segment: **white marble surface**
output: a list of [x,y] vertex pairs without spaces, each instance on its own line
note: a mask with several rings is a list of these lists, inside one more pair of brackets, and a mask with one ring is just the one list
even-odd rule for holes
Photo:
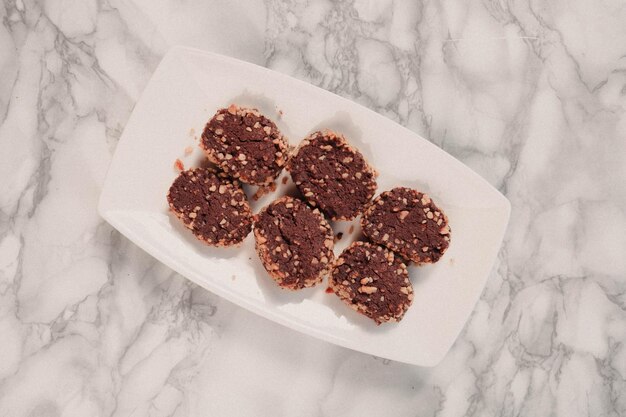
[[[4,0],[0,12],[0,403],[0,416],[493,416],[626,416],[626,18],[623,0],[531,1],[287,1],[228,1],[68,0],[58,1]],[[238,57],[296,76],[364,104],[428,138],[476,170],[507,195],[513,206],[511,222],[498,262],[471,319],[445,360],[432,370],[393,363],[310,339],[257,317],[187,282],[136,248],[98,217],[95,207],[109,161],[131,110],[160,58],[172,44],[185,44]]]

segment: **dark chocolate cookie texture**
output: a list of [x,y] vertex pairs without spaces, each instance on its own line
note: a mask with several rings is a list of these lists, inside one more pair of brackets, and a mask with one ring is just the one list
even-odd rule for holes
[[216,114],[207,124],[202,134],[201,145],[210,161],[214,162],[225,172],[244,183],[261,186],[271,184],[280,173],[286,163],[288,148],[287,142],[274,123],[255,109],[244,108],[232,105],[227,108],[219,110]]
[[439,207],[425,194],[409,188],[397,187],[378,196],[366,210],[361,220],[363,233],[373,242],[383,245],[404,257],[418,264],[424,264],[437,262],[449,247],[451,230],[449,226],[447,217]]
[[371,200],[377,187],[376,180],[377,173],[367,162],[360,152],[348,144],[344,137],[331,131],[313,133],[304,139],[290,159],[287,166],[293,180],[299,190],[309,204],[317,207],[332,220],[351,220],[361,213],[367,203]]
[[411,304],[413,299],[413,289],[409,279],[407,267],[400,258],[384,247],[366,242],[357,241],[344,250],[334,265],[329,282],[329,288],[349,306],[358,312],[372,319],[378,324],[385,322],[400,321]]
[[251,230],[252,222],[252,213],[245,194],[237,181],[231,181],[222,174],[211,169],[197,168],[181,172],[171,186],[167,194],[167,198],[170,209],[198,239],[212,246],[230,246],[240,244]]
[[254,219],[254,232],[257,252],[265,268],[270,275],[281,287],[293,290],[314,286],[321,281],[328,271],[333,260],[333,236],[332,229],[319,210],[310,208],[302,201],[291,197],[285,196],[273,202],[263,209]]

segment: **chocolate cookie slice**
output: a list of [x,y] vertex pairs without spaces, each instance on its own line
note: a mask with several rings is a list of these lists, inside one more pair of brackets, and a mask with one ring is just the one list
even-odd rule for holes
[[321,132],[317,131],[304,139],[286,166],[295,184],[306,200],[312,205],[318,208],[333,220],[349,220],[355,218],[363,209],[373,196],[377,187],[376,180],[377,173],[367,162],[359,151],[350,146],[342,135],[329,131]]
[[198,239],[212,246],[228,246],[240,244],[251,230],[252,220],[252,213],[245,194],[237,181],[232,182],[223,175],[211,169],[195,168],[180,173],[171,186],[167,194],[167,199],[171,210]]
[[340,256],[335,263],[329,281],[330,288],[349,306],[358,312],[372,319],[378,324],[383,322],[400,321],[411,304],[413,299],[413,289],[409,279],[406,265],[392,252],[381,246],[365,242],[358,241],[351,244]]
[[383,245],[410,260],[419,264],[433,263],[438,261],[448,248],[450,241],[450,229],[446,215],[427,195],[416,190],[402,187],[397,187],[378,196],[366,210],[361,220],[363,233],[372,241]]
[[271,203],[254,217],[254,234],[256,242],[256,250],[265,268],[273,279],[283,288],[295,290],[313,286],[320,282],[328,270],[334,258],[333,251],[333,231],[318,209],[312,209],[300,200],[285,196]]
[[202,134],[201,145],[207,155],[208,159],[218,165],[225,172],[244,183],[262,186],[270,184],[278,176],[285,164],[288,151],[288,144],[274,123],[254,109],[239,107],[233,104],[226,109],[219,110],[216,114],[207,124]]

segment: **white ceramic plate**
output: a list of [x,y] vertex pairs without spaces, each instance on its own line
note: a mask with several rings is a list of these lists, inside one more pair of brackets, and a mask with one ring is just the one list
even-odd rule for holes
[[[117,147],[99,203],[99,213],[126,237],[165,264],[199,285],[249,310],[296,330],[339,345],[389,359],[425,366],[434,366],[444,357],[467,320],[482,290],[499,249],[510,213],[509,201],[465,165],[418,135],[380,115],[350,101],[306,83],[252,64],[226,57],[177,46],[165,56],[136,105]],[[415,292],[414,302],[402,321],[378,326],[345,306],[335,295],[325,293],[326,285],[293,293],[281,290],[268,277],[256,255],[252,233],[239,249],[214,249],[201,244],[168,212],[166,193],[177,172],[172,165],[179,157],[187,167],[198,165],[202,158],[196,139],[214,111],[231,103],[256,107],[275,121],[293,145],[314,129],[329,128],[344,133],[379,171],[379,192],[400,185],[426,191],[448,215],[452,231],[451,246],[439,263],[426,267],[410,267],[410,273]],[[334,225],[335,232],[344,231],[344,237],[336,248],[337,253],[359,235],[358,223],[341,222]],[[292,184],[282,184],[283,174],[276,193],[253,204],[254,211],[285,192]],[[185,156],[185,148],[191,146],[195,150]]]

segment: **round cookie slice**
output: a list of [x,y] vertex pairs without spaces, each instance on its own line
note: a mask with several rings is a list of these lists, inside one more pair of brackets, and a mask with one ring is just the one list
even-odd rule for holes
[[245,194],[237,181],[232,182],[223,175],[211,169],[201,168],[196,168],[181,172],[171,186],[167,194],[167,198],[170,209],[198,239],[212,246],[230,246],[240,244],[251,231],[252,219],[252,213]]
[[383,245],[404,257],[418,264],[424,264],[437,262],[449,247],[451,230],[449,226],[447,217],[439,207],[425,194],[410,188],[398,187],[388,191],[381,193],[366,210],[361,220],[363,233],[373,242]]
[[274,123],[254,109],[239,107],[233,104],[227,108],[218,110],[216,114],[207,124],[203,132],[200,144],[210,161],[214,162],[225,172],[244,183],[261,186],[270,184],[277,178],[286,163],[288,148],[287,142]]
[[331,227],[320,212],[316,209],[312,209],[300,200],[285,196],[271,203],[254,217],[254,234],[256,242],[256,250],[265,268],[273,279],[283,288],[295,290],[313,286],[319,283],[327,273],[334,258],[333,252],[334,238]]
[[365,206],[374,195],[377,187],[376,180],[377,173],[367,162],[361,153],[349,145],[343,136],[331,131],[318,131],[305,138],[298,147],[287,164],[287,169],[300,192],[309,203],[323,211],[331,220],[351,220],[361,213]]
[[329,281],[329,287],[349,306],[358,312],[372,319],[378,324],[385,322],[400,321],[411,304],[413,299],[413,289],[409,279],[407,267],[400,258],[384,247],[366,242],[357,241],[351,244],[340,256],[335,262]]

